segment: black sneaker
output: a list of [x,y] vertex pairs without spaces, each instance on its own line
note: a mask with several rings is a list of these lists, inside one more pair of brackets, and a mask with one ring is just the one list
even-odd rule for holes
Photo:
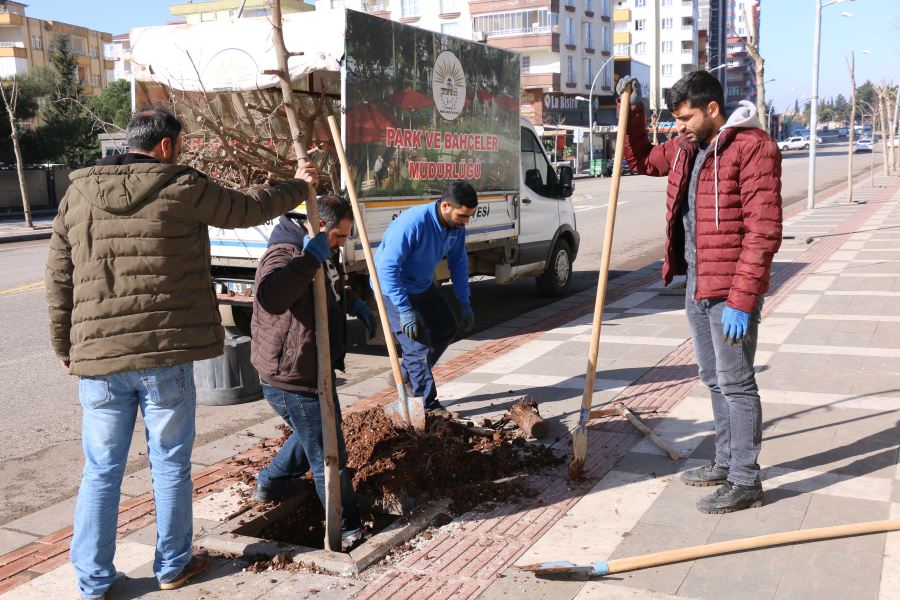
[[709,514],[718,514],[729,513],[750,508],[761,507],[764,503],[764,496],[761,484],[757,483],[753,486],[745,486],[726,481],[716,492],[700,500],[697,505],[699,511]]
[[449,410],[442,406],[438,401],[434,401],[434,403],[425,407],[425,412],[427,416],[431,416],[441,418],[448,420],[455,419],[459,417],[458,413]]
[[277,486],[263,486],[258,480],[251,498],[258,502],[266,503],[273,502],[279,502],[291,497],[295,496],[305,488],[305,483],[298,479],[294,479]]
[[692,486],[707,486],[720,485],[726,482],[729,471],[728,467],[722,466],[714,462],[683,472],[680,477],[683,483]]

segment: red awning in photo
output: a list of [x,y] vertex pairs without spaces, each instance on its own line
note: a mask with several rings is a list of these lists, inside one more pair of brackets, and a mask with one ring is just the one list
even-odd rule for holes
[[519,106],[519,100],[508,95],[502,94],[496,97],[495,101],[498,106],[503,109],[509,111],[514,111],[518,110]]
[[349,108],[346,113],[346,138],[347,144],[359,144],[377,142],[385,142],[386,129],[395,125],[392,121],[378,106],[370,103],[362,103]]
[[483,88],[479,88],[476,92],[479,101],[483,103],[490,103],[494,101],[494,97],[488,90]]
[[387,97],[388,100],[402,110],[414,110],[433,106],[433,100],[424,94],[412,88],[406,88]]

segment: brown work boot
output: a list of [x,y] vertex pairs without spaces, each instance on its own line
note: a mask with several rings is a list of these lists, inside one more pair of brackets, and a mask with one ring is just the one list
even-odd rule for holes
[[172,590],[180,588],[187,584],[193,578],[201,574],[207,570],[210,564],[210,558],[208,552],[205,551],[193,554],[189,562],[184,568],[173,580],[166,582],[160,582],[159,586],[160,590]]

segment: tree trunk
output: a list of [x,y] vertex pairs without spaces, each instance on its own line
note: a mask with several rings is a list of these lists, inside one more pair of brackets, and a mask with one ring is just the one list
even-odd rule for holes
[[33,228],[33,223],[24,175],[23,164],[19,142],[18,130],[15,118],[18,91],[16,80],[13,78],[9,97],[7,97],[5,89],[0,86],[0,92],[9,118],[11,130],[11,137],[13,144],[14,154],[16,159],[17,173],[20,188],[26,227]]
[[870,187],[875,188],[875,183],[874,175],[875,169],[875,140],[878,129],[878,120],[876,116],[875,110],[873,107],[872,118],[872,131],[871,136],[872,150],[870,160]]
[[[764,65],[765,61],[758,52],[754,44],[748,40],[746,46],[754,61],[755,80],[757,101],[756,101],[759,119],[761,123],[765,124],[767,120],[767,108],[765,98],[764,76],[765,70]],[[814,131],[809,133],[814,136]]]
[[886,87],[882,92],[882,94],[879,99],[879,118],[881,123],[882,137],[882,157],[883,176],[889,176],[888,163],[888,148],[887,141],[889,132],[886,130],[888,129],[887,125],[888,121],[887,116],[887,101],[888,95]]
[[[341,549],[341,497],[338,449],[328,325],[325,264],[319,267],[314,283],[314,304],[318,375],[317,389],[323,428],[323,444],[326,496],[326,534],[325,547],[338,553]],[[288,66],[289,55],[284,43],[281,0],[274,0],[272,7],[272,20],[274,44],[276,52],[282,97],[290,130],[293,148],[299,162],[308,160],[308,155],[301,139],[301,131],[294,101]],[[306,210],[313,236],[319,233],[319,216],[315,190],[310,186],[306,202]]]
[[847,65],[851,81],[851,119],[849,131],[848,162],[847,189],[847,204],[853,203],[852,173],[853,165],[854,124],[853,114],[855,116],[856,104],[855,64],[855,54],[851,50],[851,55]]
[[[758,39],[758,24],[756,20],[756,13],[754,9],[754,3],[747,3],[745,10],[745,20],[748,26],[749,34],[745,41],[745,45],[754,62],[755,79],[757,102],[758,117],[764,125],[767,121],[767,109],[765,100],[764,75],[764,60],[758,51],[757,43]],[[811,130],[810,135],[816,135]]]

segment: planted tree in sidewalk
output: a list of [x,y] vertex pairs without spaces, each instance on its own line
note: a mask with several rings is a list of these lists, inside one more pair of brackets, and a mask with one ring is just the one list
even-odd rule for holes
[[757,19],[758,13],[758,6],[757,2],[747,3],[745,10],[745,17],[748,27],[748,36],[745,40],[745,45],[754,62],[754,66],[756,93],[756,99],[758,115],[761,123],[767,124],[767,107],[765,97],[764,75],[765,71],[765,61],[758,50],[758,37],[759,31]]
[[16,117],[16,112],[19,96],[19,89],[17,80],[15,75],[10,79],[0,83],[0,94],[9,119],[12,143],[16,161],[17,172],[26,226],[32,228],[33,224],[29,200],[25,181],[22,155],[19,140],[19,129]]

